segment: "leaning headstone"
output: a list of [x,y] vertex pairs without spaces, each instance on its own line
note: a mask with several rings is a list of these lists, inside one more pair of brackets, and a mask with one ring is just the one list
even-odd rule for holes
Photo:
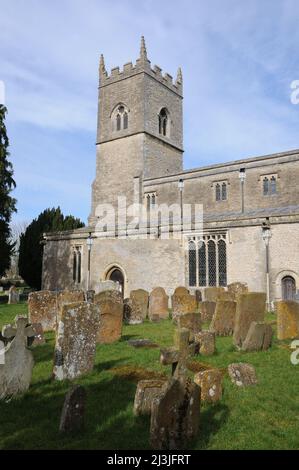
[[168,297],[166,294],[165,290],[161,287],[155,287],[150,294],[149,299],[149,319],[152,320],[154,319],[154,316],[158,316],[161,319],[168,319],[169,315],[168,308]]
[[200,387],[189,379],[185,379],[179,380],[172,378],[164,387],[161,395],[152,402],[150,433],[150,443],[152,448],[156,450],[178,450],[185,449],[188,441],[194,438],[198,432],[200,409]]
[[56,326],[57,306],[57,293],[52,291],[45,290],[43,291],[33,292],[29,294],[28,301],[28,314],[30,323],[40,323],[44,331],[51,331],[55,330]]
[[68,379],[72,380],[93,369],[96,349],[96,341],[100,320],[100,309],[99,305],[85,302],[80,302],[76,303],[63,305],[60,319],[57,330],[54,357],[54,362],[53,375],[55,379],[60,380]]
[[138,382],[135,396],[134,405],[133,411],[136,416],[143,415],[151,415],[151,410],[152,404],[154,399],[158,398],[162,394],[162,389],[166,382],[166,380],[143,380]]
[[28,340],[27,345],[30,346],[36,346],[40,345],[45,344],[46,340],[45,342],[44,332],[41,323],[33,323],[35,324],[31,324],[33,335],[32,337],[28,337]]
[[299,303],[295,301],[281,301],[276,303],[277,317],[277,337],[279,340],[299,338]]
[[220,370],[214,369],[209,369],[196,373],[194,376],[194,382],[200,386],[201,390],[201,399],[203,402],[214,403],[218,401],[222,398],[222,374]]
[[84,427],[85,409],[86,396],[86,392],[84,387],[79,385],[73,385],[66,395],[61,415],[59,431],[65,433],[70,433],[83,431]]
[[239,282],[236,282],[229,284],[227,287],[228,292],[232,293],[235,297],[236,300],[239,294],[244,294],[248,293],[248,288],[247,284]]
[[254,366],[250,364],[244,363],[233,363],[228,366],[228,372],[231,379],[234,384],[240,387],[245,386],[253,385],[257,384],[257,379]]
[[190,341],[194,341],[194,334],[199,332],[200,330],[201,332],[201,318],[200,313],[195,312],[193,313],[188,313],[178,316],[177,320],[179,329],[180,328],[187,328],[190,332]]
[[174,321],[177,321],[179,316],[182,315],[189,313],[193,313],[196,312],[198,304],[194,295],[186,294],[174,294],[172,297],[172,317]]
[[195,341],[198,345],[199,351],[200,354],[206,356],[213,355],[215,352],[215,332],[205,330],[195,334]]
[[208,287],[204,289],[204,300],[210,302],[217,302],[217,301],[222,293],[225,291],[224,287]]
[[131,308],[130,315],[127,321],[130,324],[139,324],[143,322],[147,318],[148,310],[149,295],[148,292],[142,289],[137,289],[139,290],[134,290],[130,292]]
[[115,291],[106,291],[99,294],[101,296],[98,303],[100,307],[100,323],[97,336],[97,342],[101,344],[109,344],[118,341],[121,337],[122,333],[123,317],[123,304],[117,300],[113,300],[113,295],[111,298],[111,292],[118,293]]
[[243,294],[239,294],[237,298],[236,316],[234,328],[233,340],[235,347],[242,347],[243,342],[244,342],[251,324],[253,321],[260,322],[264,321],[266,306],[266,294],[262,293],[256,293],[252,292],[252,293]]
[[19,292],[15,286],[11,286],[9,290],[8,297],[8,304],[16,304],[18,303],[20,299],[19,296]]
[[261,322],[252,322],[249,329],[246,337],[242,345],[242,350],[247,352],[252,351],[256,351],[267,350],[271,345],[272,340],[273,332],[271,325]]
[[204,301],[203,302],[199,302],[198,308],[201,314],[201,318],[203,322],[209,322],[212,320],[215,310],[216,306],[216,302]]
[[1,352],[0,371],[0,400],[10,398],[27,391],[30,386],[34,361],[32,353],[27,347],[27,338],[33,335],[31,327],[27,325],[28,321],[27,317],[17,316],[15,319],[15,326],[7,325],[2,329],[2,335],[6,338],[13,338]]
[[236,311],[236,302],[232,301],[228,301],[218,300],[216,304],[215,312],[212,319],[209,329],[215,332],[216,335],[221,336],[229,336],[233,334],[234,328],[235,319]]

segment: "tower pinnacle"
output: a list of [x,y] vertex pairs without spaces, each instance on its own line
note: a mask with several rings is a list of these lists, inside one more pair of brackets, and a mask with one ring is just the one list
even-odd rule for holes
[[183,80],[182,71],[180,67],[179,66],[177,73],[176,83],[178,84],[182,84]]
[[106,69],[105,66],[104,58],[103,54],[101,54],[100,59],[99,69],[100,75],[107,75]]
[[140,53],[140,59],[147,60],[147,52],[145,42],[144,36],[141,36],[141,40]]

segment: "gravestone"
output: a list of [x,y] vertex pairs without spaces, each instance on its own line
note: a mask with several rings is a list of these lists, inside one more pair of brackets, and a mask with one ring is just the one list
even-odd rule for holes
[[233,335],[236,312],[236,302],[223,300],[218,300],[216,304],[215,310],[209,329],[215,332],[216,335],[221,336],[228,336]]
[[219,296],[217,301],[235,301],[236,299],[236,297],[234,293],[230,291],[222,291]]
[[40,345],[45,344],[46,340],[45,342],[44,332],[41,323],[35,323],[30,325],[32,329],[33,335],[32,337],[28,337],[28,340],[27,345],[30,346],[36,346]]
[[237,298],[236,315],[233,338],[234,345],[237,347],[242,347],[243,342],[244,342],[251,324],[253,321],[260,322],[264,321],[266,306],[266,294],[260,293],[251,292],[246,294],[239,294]]
[[122,293],[118,290],[106,290],[101,292],[94,295],[94,303],[95,303],[99,304],[104,303],[108,300],[110,300],[114,302],[123,304],[123,300]]
[[205,330],[195,334],[195,341],[198,345],[199,353],[202,355],[206,356],[213,355],[215,352],[215,332]]
[[189,290],[185,287],[184,286],[180,286],[178,287],[174,290],[174,294],[172,295],[187,295],[189,294]]
[[246,337],[242,345],[242,350],[245,351],[250,352],[256,351],[267,350],[271,345],[272,340],[273,332],[271,325],[261,322],[252,322],[249,329]]
[[214,403],[218,401],[222,398],[222,375],[220,370],[214,369],[209,369],[196,373],[194,376],[194,382],[200,386],[201,390],[201,399],[203,402]]
[[78,302],[76,303],[63,305],[60,320],[57,328],[56,341],[54,355],[54,362],[53,375],[55,379],[60,380],[68,379],[72,380],[93,369],[96,349],[96,341],[100,320],[100,309],[99,305],[85,302]]
[[109,290],[114,290],[120,292],[121,292],[121,287],[119,283],[111,280],[105,280],[107,281],[102,281],[96,284],[96,294]]
[[8,297],[8,304],[16,304],[18,303],[20,299],[19,292],[15,286],[11,286],[9,290]]
[[179,362],[182,359],[180,351],[176,348],[174,347],[170,347],[168,348],[164,348],[160,350],[160,363],[163,365],[171,365],[172,367],[172,375],[174,375],[176,371]]
[[163,387],[167,380],[143,380],[138,382],[134,402],[134,406],[133,411],[136,416],[145,415],[150,415],[152,406],[153,400],[157,398],[161,395]]
[[225,290],[224,287],[206,287],[208,288],[204,288],[204,300],[210,302],[217,302],[217,301],[222,293],[226,291]]
[[280,340],[299,338],[299,303],[295,301],[281,301],[276,303],[277,317],[277,338]]
[[212,320],[215,310],[216,306],[216,302],[204,301],[203,302],[199,302],[198,308],[201,314],[201,320],[204,322],[209,322]]
[[34,335],[30,326],[26,326],[28,322],[27,317],[17,316],[15,319],[15,326],[9,325],[4,326],[2,330],[2,336],[6,338],[14,338],[1,350],[0,373],[0,400],[2,400],[16,396],[27,391],[30,386],[34,361],[32,353],[27,347],[27,338]]
[[129,324],[138,324],[142,323],[147,318],[148,312],[148,308],[149,296],[148,292],[142,289],[141,289],[131,291],[130,296],[131,303],[130,304],[131,309],[130,314],[128,320],[127,320]]
[[79,432],[84,430],[85,407],[86,399],[86,392],[84,387],[79,385],[73,385],[66,395],[61,415],[59,431],[63,433],[68,433]]
[[236,385],[240,387],[246,386],[253,385],[257,384],[257,380],[254,366],[250,364],[244,363],[233,363],[228,366],[228,372],[232,382]]
[[62,310],[63,305],[69,304],[71,303],[82,302],[85,300],[85,296],[83,291],[81,290],[66,290],[68,289],[60,291],[57,293],[57,304],[56,323],[57,326]]
[[101,344],[109,344],[118,341],[121,337],[122,333],[123,317],[123,304],[121,300],[118,295],[120,293],[116,291],[106,291],[95,296],[100,307],[100,323],[97,336],[97,342]]
[[132,306],[132,302],[130,298],[125,298],[123,302],[123,320],[127,323],[129,323],[131,315]]
[[239,294],[244,294],[248,293],[248,287],[246,283],[236,282],[232,283],[230,283],[227,287],[228,292],[232,293],[236,299]]
[[169,315],[168,308],[168,297],[166,294],[165,290],[161,287],[155,287],[150,294],[149,299],[149,319],[152,321],[158,318],[161,319],[168,319]]
[[199,332],[200,330],[201,332],[201,318],[200,313],[188,313],[178,316],[177,321],[179,329],[180,328],[187,328],[190,332],[190,341],[194,341],[194,334]]
[[174,348],[178,350],[182,356],[187,357],[189,354],[189,339],[190,333],[188,329],[186,328],[176,328],[174,331]]
[[56,292],[46,290],[42,290],[44,291],[33,292],[29,294],[28,299],[28,314],[30,323],[39,323],[42,325],[43,331],[51,331],[55,330],[56,326],[57,306],[57,296]]
[[172,318],[175,322],[177,321],[179,316],[182,315],[189,313],[193,313],[197,311],[197,308],[198,304],[195,296],[188,294],[174,294],[172,297]]
[[162,393],[159,397],[153,400],[152,405],[150,429],[150,442],[152,449],[159,450],[178,450],[185,449],[188,441],[196,437],[198,432],[200,409],[200,389],[198,385],[192,382],[190,378],[186,378],[179,380],[172,377],[164,387]]

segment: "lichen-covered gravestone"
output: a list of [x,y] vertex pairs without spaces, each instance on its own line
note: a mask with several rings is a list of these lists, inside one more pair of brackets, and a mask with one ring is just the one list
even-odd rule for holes
[[33,292],[29,294],[28,301],[28,313],[30,323],[40,323],[44,331],[52,331],[56,329],[57,305],[57,293],[53,291],[44,290],[44,291]]
[[96,349],[96,341],[100,320],[100,309],[99,305],[85,302],[78,302],[71,304],[67,304],[63,306],[60,320],[58,324],[54,356],[53,377],[58,380],[68,379],[72,380],[93,369]]
[[243,294],[239,294],[237,298],[236,316],[234,328],[233,341],[235,346],[241,348],[243,343],[245,340],[252,321],[261,322],[264,320],[266,307],[266,294],[253,292],[251,293]]
[[208,287],[204,289],[204,300],[210,302],[217,302],[217,301],[221,295],[225,290],[224,287]]
[[200,410],[200,387],[188,378],[183,378],[180,380],[173,378],[163,387],[162,394],[152,402],[150,433],[150,443],[152,448],[156,450],[176,450],[185,449],[187,442],[195,437],[198,431]]
[[35,324],[31,324],[32,331],[34,336],[30,337],[28,337],[28,346],[36,346],[41,345],[46,343],[43,330],[41,323],[33,323]]
[[194,338],[194,334],[200,331],[201,331],[201,318],[200,313],[195,312],[193,313],[187,313],[179,316],[178,319],[178,327],[181,328],[187,328],[190,332],[190,339],[192,342]]
[[172,318],[174,321],[178,321],[178,318],[182,315],[196,312],[198,304],[195,296],[188,294],[174,294],[172,297]]
[[4,349],[1,355],[0,368],[0,398],[1,400],[12,397],[25,392],[28,390],[31,382],[32,372],[34,361],[32,353],[27,347],[27,338],[34,335],[30,326],[26,326],[28,322],[27,317],[19,316],[15,318],[15,326],[7,325],[3,327],[2,332],[3,337],[8,338],[13,338]]
[[81,432],[84,428],[85,409],[86,397],[86,392],[83,386],[77,385],[73,385],[66,395],[62,411],[60,422],[59,431],[64,433]]
[[222,375],[220,370],[214,369],[209,369],[196,373],[194,377],[194,381],[200,386],[201,390],[201,400],[205,402],[212,403],[220,400],[222,396]]
[[143,322],[147,318],[148,310],[149,295],[148,292],[142,289],[132,290],[130,294],[130,312],[126,319],[129,324],[138,324]]
[[253,365],[245,363],[233,363],[228,366],[228,372],[231,379],[234,384],[240,387],[253,385],[257,384],[257,379],[255,369]]
[[216,308],[210,326],[210,330],[215,332],[216,335],[223,336],[228,336],[233,334],[236,312],[236,302],[232,301],[228,301],[218,300],[216,304]]
[[195,343],[197,343],[199,348],[199,353],[202,355],[206,356],[213,355],[215,352],[215,332],[206,330],[204,330],[200,332],[195,334]]
[[156,321],[159,319],[167,319],[169,315],[168,308],[168,297],[165,291],[162,287],[156,287],[151,291],[149,299],[149,319],[152,321]]
[[271,325],[261,322],[252,322],[249,329],[246,337],[242,345],[242,350],[248,352],[267,350],[271,345],[272,340],[273,332]]
[[276,303],[277,315],[277,338],[280,340],[299,338],[299,303],[294,301],[281,301]]
[[216,306],[216,302],[212,301],[202,301],[204,302],[199,302],[198,307],[199,310],[201,314],[201,318],[203,322],[208,322],[212,320],[215,310]]
[[143,415],[151,415],[151,408],[153,400],[161,395],[162,389],[167,380],[150,380],[143,380],[138,382],[135,397],[134,403],[134,407],[133,411],[136,416]]
[[227,287],[228,292],[232,293],[235,297],[236,301],[239,294],[244,294],[248,293],[248,288],[247,284],[240,282],[236,282],[229,284]]
[[100,323],[99,328],[97,334],[97,342],[103,344],[109,344],[119,340],[122,334],[123,316],[123,310],[124,310],[121,293],[117,291],[104,291],[95,296],[95,302],[99,305],[100,309]]

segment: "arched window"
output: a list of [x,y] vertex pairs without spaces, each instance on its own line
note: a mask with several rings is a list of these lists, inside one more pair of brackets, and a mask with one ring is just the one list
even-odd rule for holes
[[121,104],[116,107],[112,113],[111,117],[112,121],[112,127],[113,131],[120,131],[128,128],[129,123],[129,119],[128,110],[123,104]]
[[168,135],[168,125],[169,127],[168,120],[168,112],[166,108],[162,108],[159,114],[159,134],[166,136]]
[[217,275],[216,272],[216,246],[214,241],[209,239],[208,244],[208,270],[209,282],[209,286],[216,286]]
[[199,286],[206,286],[206,245],[203,241],[199,241],[200,245],[198,249],[198,266],[199,282]]
[[222,200],[226,200],[227,198],[227,187],[226,183],[222,183],[222,191],[221,198]]
[[196,286],[196,246],[194,242],[190,240],[188,249],[189,261],[189,286]]
[[219,279],[219,286],[226,286],[227,280],[227,271],[226,250],[226,244],[224,240],[219,240],[218,245],[218,259]]
[[264,196],[268,195],[269,193],[269,181],[267,177],[266,176],[263,180],[263,192]]
[[80,246],[76,246],[74,249],[73,256],[73,281],[76,283],[80,283],[81,281],[81,248]]
[[220,201],[221,200],[221,196],[220,185],[218,182],[216,185],[216,201]]
[[76,282],[77,270],[77,255],[75,250],[73,253],[73,281]]
[[270,181],[271,189],[271,194],[276,194],[276,180],[275,176],[272,176]]

